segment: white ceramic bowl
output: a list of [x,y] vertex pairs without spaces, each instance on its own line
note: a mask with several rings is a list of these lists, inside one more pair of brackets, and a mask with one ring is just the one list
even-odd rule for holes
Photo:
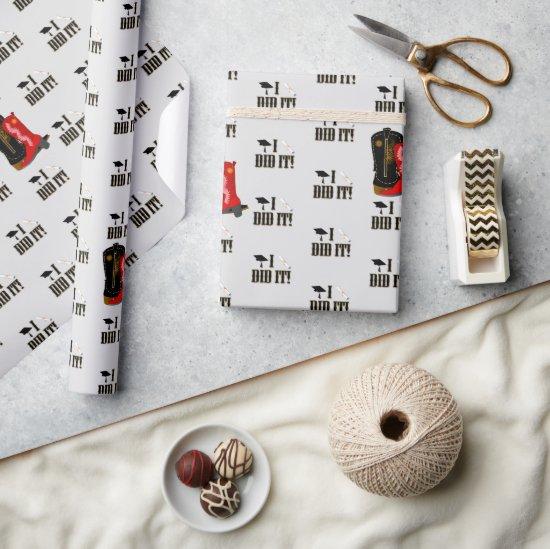
[[[162,477],[162,491],[166,500],[180,519],[195,529],[217,533],[226,532],[240,528],[252,520],[264,506],[270,490],[271,476],[269,464],[264,450],[248,432],[228,425],[213,424],[198,427],[186,432],[176,441],[168,452],[165,460]],[[237,512],[229,518],[219,519],[208,515],[202,508],[200,501],[200,488],[186,487],[177,477],[175,467],[177,460],[186,452],[193,449],[200,450],[212,458],[217,445],[229,437],[238,438],[248,446],[253,453],[254,459],[252,471],[247,475],[235,481],[239,488],[242,501]]]

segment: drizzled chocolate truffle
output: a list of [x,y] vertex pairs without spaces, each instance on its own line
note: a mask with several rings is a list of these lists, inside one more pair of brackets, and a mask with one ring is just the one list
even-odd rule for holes
[[211,478],[213,473],[213,465],[211,459],[205,454],[197,450],[190,450],[181,456],[176,465],[176,472],[179,479],[182,483],[188,486],[193,487],[205,486]]
[[231,479],[237,479],[250,472],[253,462],[253,455],[250,449],[241,441],[235,438],[229,438],[218,445],[214,452],[214,466],[219,475],[224,478]]
[[226,479],[221,478],[214,481],[210,481],[201,491],[200,498],[201,506],[206,513],[217,518],[227,518],[232,515],[238,510],[240,503],[240,494],[237,485],[231,481]]

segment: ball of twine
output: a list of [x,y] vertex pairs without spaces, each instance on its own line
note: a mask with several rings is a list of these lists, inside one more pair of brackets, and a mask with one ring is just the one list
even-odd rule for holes
[[348,477],[360,487],[370,492],[391,497],[403,497],[421,494],[437,485],[451,470],[458,456],[462,441],[463,424],[454,399],[442,383],[429,373],[410,364],[381,364],[368,369],[360,376],[352,380],[346,388],[342,390],[331,411],[329,430],[329,439],[333,457]]

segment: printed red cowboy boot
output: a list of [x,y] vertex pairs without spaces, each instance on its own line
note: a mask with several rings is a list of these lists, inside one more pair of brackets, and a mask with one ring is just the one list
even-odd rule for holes
[[222,213],[225,214],[232,213],[239,218],[244,210],[248,209],[248,205],[242,205],[236,191],[236,179],[235,168],[236,162],[224,162],[223,196],[222,199]]
[[0,151],[4,153],[8,161],[11,165],[15,165],[22,161],[25,157],[26,150],[24,145],[4,130],[4,124],[5,118],[0,115]]
[[397,170],[399,175],[399,178],[395,185],[393,190],[395,191],[396,195],[401,195],[402,193],[403,164],[403,143],[396,143],[394,146],[394,156],[396,163]]
[[[30,164],[41,149],[46,149],[49,147],[48,136],[42,137],[32,132],[20,121],[16,115],[12,112],[9,116],[1,120],[1,129],[0,140],[4,146],[1,149],[7,157],[10,162],[17,170],[21,170]],[[10,138],[9,140],[5,139],[6,136]],[[19,146],[14,146],[16,142]]]

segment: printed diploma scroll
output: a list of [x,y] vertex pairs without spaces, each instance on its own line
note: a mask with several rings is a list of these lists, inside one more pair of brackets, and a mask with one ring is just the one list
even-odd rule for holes
[[[136,71],[133,67],[138,54],[140,1],[122,5],[118,0],[111,0],[104,2],[95,2],[92,9],[88,63],[88,78],[94,85],[94,99],[89,97],[85,109],[85,138],[83,152],[81,183],[94,195],[93,208],[79,211],[78,236],[76,258],[75,293],[87,302],[85,315],[73,314],[71,350],[71,365],[68,385],[72,391],[93,394],[111,394],[116,393],[122,304],[124,288],[124,270],[127,239],[128,206],[130,197],[130,185],[113,185],[112,172],[121,162],[126,172],[131,173],[135,121]],[[119,70],[121,60],[125,63],[127,70]]]

